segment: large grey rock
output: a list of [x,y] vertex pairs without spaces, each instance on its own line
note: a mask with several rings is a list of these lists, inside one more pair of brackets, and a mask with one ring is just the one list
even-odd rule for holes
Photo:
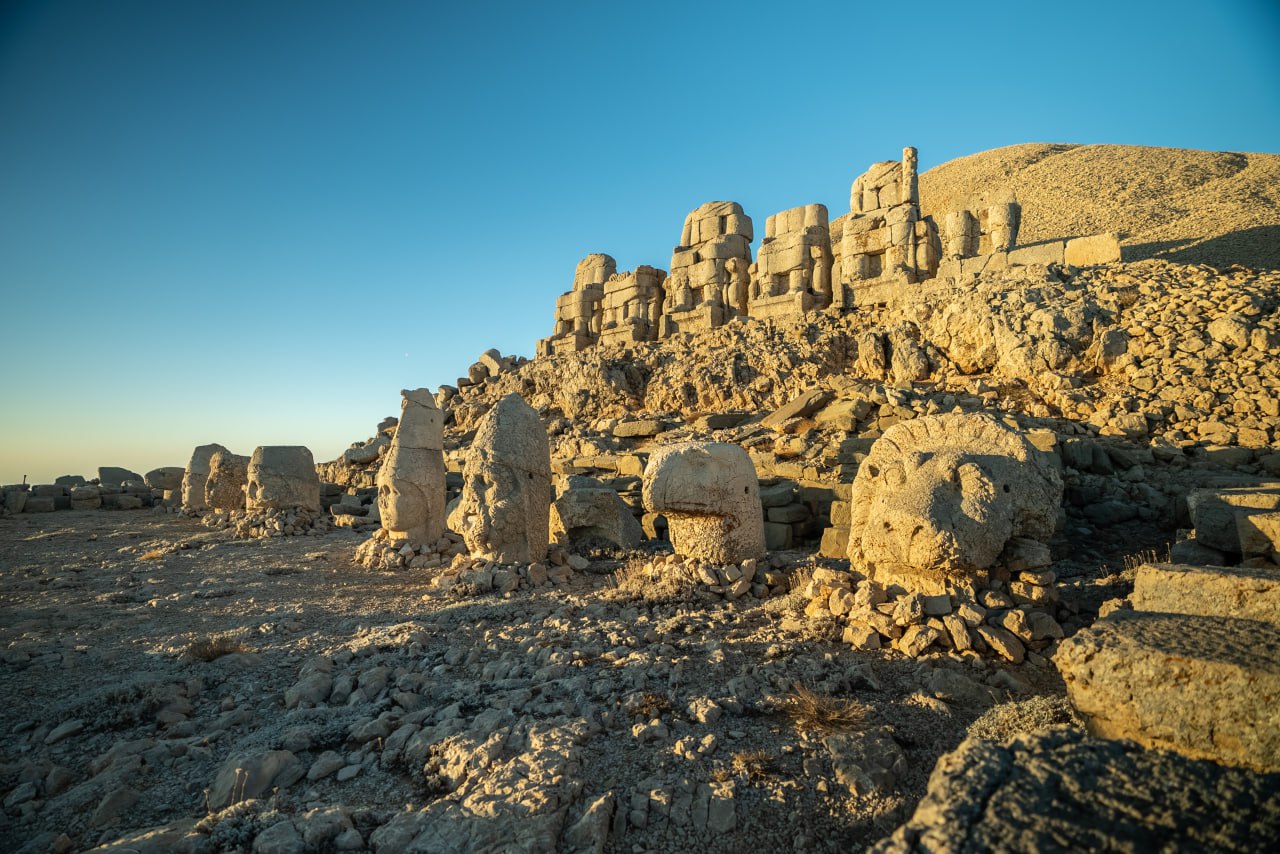
[[54,483],[56,485],[69,487],[86,485],[87,481],[83,476],[77,475],[65,475],[55,478]]
[[764,526],[757,475],[750,458],[742,447],[725,443],[689,442],[659,448],[651,456],[645,470],[642,488],[644,505],[648,511],[663,514],[667,518],[672,544],[678,553],[720,563],[735,563],[763,557],[765,553]]
[[146,473],[144,480],[147,486],[153,489],[168,490],[176,490],[181,489],[185,468],[171,466],[154,469]]
[[205,487],[205,504],[211,509],[224,512],[241,511],[246,508],[246,495],[250,457],[235,454],[225,450],[218,450],[211,457]]
[[1075,729],[1058,728],[1043,733],[1020,736],[1004,744],[972,738],[939,760],[913,816],[891,836],[870,849],[877,854],[977,852],[1110,851],[1129,852],[1209,850],[1251,852],[1280,848],[1280,774],[1260,775],[1163,751],[1143,749],[1134,743],[1093,738]]
[[320,485],[311,451],[303,446],[263,446],[256,448],[250,460],[247,472],[246,508],[250,510],[301,508],[318,511],[320,507]]
[[1054,532],[1062,495],[1062,478],[1047,455],[1036,449],[1024,435],[986,414],[928,416],[892,425],[874,445],[853,481],[848,555],[854,570],[864,571],[881,584],[899,584],[910,590],[933,594],[987,586],[989,570],[1008,544],[1021,537],[1046,542]]
[[243,800],[253,799],[268,793],[274,787],[285,788],[304,776],[305,769],[292,752],[285,750],[271,750],[262,753],[235,755],[224,761],[208,791],[208,806],[210,810],[219,810]]
[[1190,757],[1267,770],[1280,770],[1280,728],[1276,716],[1280,705],[1280,625],[1251,620],[1117,610],[1063,642],[1054,657],[1073,705],[1087,718],[1091,731],[1107,737],[1132,739],[1147,746],[1174,749]]
[[444,533],[446,521],[445,515],[446,493],[443,448],[443,415],[429,390],[421,388],[414,390],[402,390],[402,407],[398,426],[377,476],[378,506],[384,529],[396,540],[406,540],[416,545],[435,542]]
[[643,530],[628,506],[613,489],[591,477],[570,477],[566,488],[552,504],[551,533],[558,539],[574,542],[590,538],[603,540],[625,549],[635,548],[643,538]]
[[98,467],[98,481],[101,486],[118,486],[127,481],[143,482],[143,476],[125,468],[110,466]]
[[29,495],[25,487],[15,486],[6,486],[3,492],[3,506],[5,511],[11,514],[18,514],[24,511]]
[[533,562],[545,557],[549,542],[549,521],[551,497],[550,451],[546,432],[536,412],[517,394],[509,394],[501,399],[483,418],[465,460],[461,498],[449,518],[449,526],[463,537],[471,553],[501,562]]
[[205,501],[205,488],[210,469],[210,462],[214,452],[228,450],[217,443],[198,446],[194,449],[185,471],[181,488],[182,494],[182,507],[189,511],[199,511],[207,508]]

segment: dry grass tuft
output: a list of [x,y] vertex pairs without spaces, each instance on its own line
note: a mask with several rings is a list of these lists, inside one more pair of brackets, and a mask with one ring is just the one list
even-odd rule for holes
[[152,549],[142,554],[138,559],[141,561],[157,560],[165,556],[166,552],[162,549]]
[[781,699],[777,704],[780,711],[790,717],[797,730],[829,733],[855,729],[864,723],[869,711],[866,705],[855,699],[845,700],[820,695],[797,683],[793,687],[792,693]]
[[693,572],[681,564],[654,564],[648,559],[636,557],[629,560],[609,577],[609,587],[603,594],[605,598],[616,601],[641,600],[650,604],[664,604],[687,600],[699,583]]
[[806,564],[795,568],[787,577],[788,587],[789,593],[803,593],[807,588],[813,577],[815,566],[811,564]]
[[730,767],[733,774],[753,782],[765,779],[769,776],[768,772],[771,758],[767,751],[760,749],[750,751],[746,751],[735,753],[732,758]]
[[1154,549],[1148,549],[1132,554],[1128,554],[1123,557],[1123,567],[1125,572],[1132,573],[1144,564],[1153,563],[1166,563],[1171,561],[1171,546],[1166,546],[1163,557]]
[[181,655],[199,661],[210,662],[226,655],[248,652],[249,648],[242,640],[231,635],[222,634],[198,638],[186,647]]
[[651,720],[672,709],[671,700],[665,695],[654,692],[646,692],[638,698],[636,702],[629,708],[629,714],[633,717],[638,717]]

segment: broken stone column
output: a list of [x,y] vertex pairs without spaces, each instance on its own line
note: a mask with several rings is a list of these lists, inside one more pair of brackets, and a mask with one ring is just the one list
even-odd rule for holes
[[205,504],[211,510],[229,513],[246,510],[246,492],[250,457],[236,454],[224,449],[215,452],[210,460],[210,467],[205,486]]
[[724,443],[688,442],[659,448],[651,456],[645,470],[642,491],[646,509],[667,519],[672,544],[679,554],[719,563],[740,563],[745,560],[762,558],[765,553],[764,527],[757,475],[750,458],[741,446]]
[[702,205],[687,216],[683,226],[681,244],[674,249],[669,273],[662,287],[665,295],[659,333],[662,338],[678,332],[696,332],[718,327],[736,314],[726,302],[725,288],[734,286],[738,265],[727,263],[732,259],[751,265],[750,244],[754,240],[752,222],[737,202],[710,202]]
[[402,391],[402,404],[399,425],[377,476],[378,506],[383,526],[392,541],[406,541],[416,547],[437,541],[445,531],[445,468],[443,456],[443,415],[429,389],[422,388]]
[[549,542],[549,518],[551,498],[551,470],[549,445],[546,432],[536,412],[516,393],[502,398],[483,418],[465,458],[462,495],[449,518],[449,528],[462,535],[470,553],[504,563],[537,562],[546,556]]
[[299,508],[318,512],[320,508],[320,485],[311,451],[303,446],[261,446],[255,449],[247,469],[246,508],[251,511],[280,510]]
[[1055,528],[1062,497],[1062,478],[1050,458],[1035,448],[1022,434],[986,414],[928,416],[895,424],[878,439],[859,468],[852,487],[849,550],[851,568],[886,586],[895,584],[927,596],[988,588],[990,571],[1007,547],[1029,540],[1047,544]]
[[208,508],[205,499],[205,488],[210,469],[210,461],[215,452],[228,450],[216,443],[196,447],[186,468],[182,483],[182,508],[188,512],[198,512]]

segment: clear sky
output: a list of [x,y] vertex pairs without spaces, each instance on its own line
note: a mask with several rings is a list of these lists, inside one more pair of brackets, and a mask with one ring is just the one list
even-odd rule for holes
[[554,298],[570,286],[576,261],[589,252],[610,252],[623,270],[642,263],[666,268],[686,213],[708,199],[736,199],[759,224],[773,212],[814,201],[844,213],[851,180],[871,163],[918,145],[921,170],[958,156],[1021,142],[1121,143],[1241,151],[1280,151],[1280,3],[1270,0],[1203,2],[940,3],[388,2],[135,0],[8,2],[0,13],[0,484],[95,472],[97,465],[184,466],[195,444],[217,441],[243,454],[260,444],[307,444],[321,461],[371,434],[380,417],[398,412],[400,388],[450,384],[488,346],[527,356],[551,328]]

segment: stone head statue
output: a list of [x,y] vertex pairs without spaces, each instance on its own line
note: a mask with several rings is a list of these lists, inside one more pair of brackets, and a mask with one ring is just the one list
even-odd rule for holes
[[866,571],[873,579],[927,593],[986,587],[987,572],[1013,537],[1046,540],[1052,535],[1061,501],[1062,481],[1054,465],[1017,431],[987,415],[946,415],[921,418],[894,425],[875,443],[853,483],[849,551],[852,568]]
[[406,539],[417,545],[433,542],[443,534],[445,522],[445,477],[443,455],[443,416],[428,389],[402,390],[402,409],[398,427],[377,476],[378,506],[383,526],[394,539]]

